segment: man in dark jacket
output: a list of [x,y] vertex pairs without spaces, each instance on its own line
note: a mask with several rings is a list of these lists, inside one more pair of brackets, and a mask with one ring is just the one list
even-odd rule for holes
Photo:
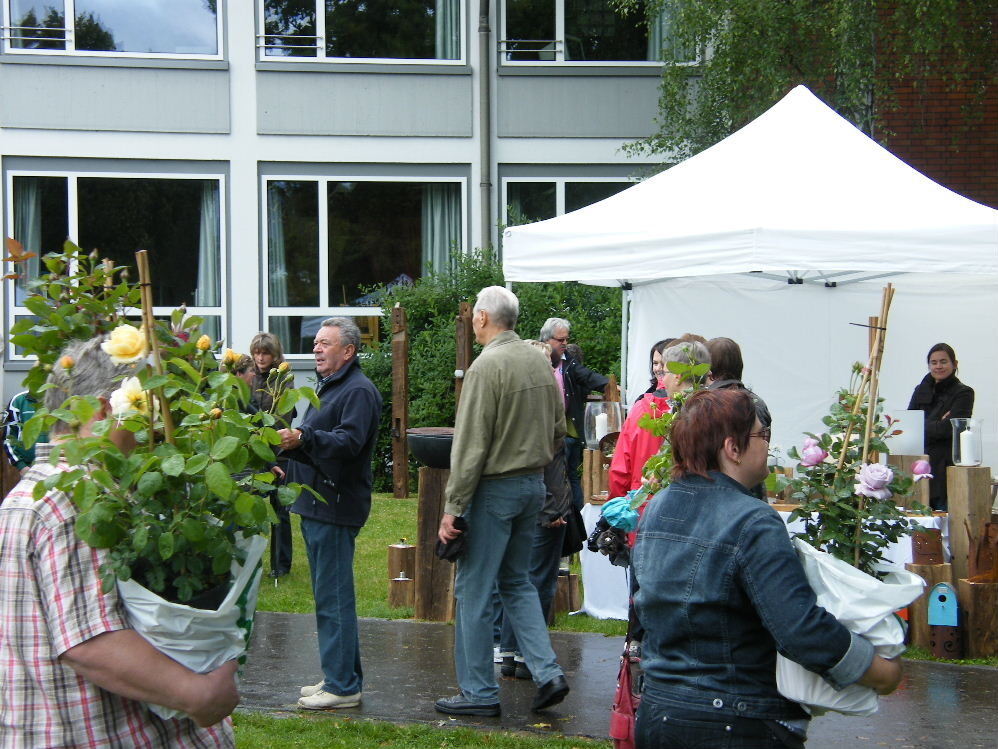
[[301,493],[291,510],[302,517],[302,533],[308,554],[316,612],[320,660],[324,677],[319,683],[301,688],[300,707],[315,710],[356,707],[362,699],[362,678],[353,576],[354,540],[370,514],[372,481],[371,458],[374,449],[382,403],[381,394],[361,370],[356,356],[360,345],[360,329],[347,318],[338,317],[325,320],[317,333],[314,346],[320,407],[309,406],[299,427],[279,430],[282,448],[289,457],[288,480],[308,485],[326,501],[320,501],[310,492]]
[[570,322],[561,318],[549,318],[540,329],[539,339],[552,346],[552,361],[555,371],[555,376],[561,387],[566,407],[568,435],[565,439],[566,466],[571,487],[573,507],[581,510],[584,502],[579,476],[584,438],[584,416],[587,397],[590,392],[604,390],[609,378],[590,370],[564,352],[569,340]]

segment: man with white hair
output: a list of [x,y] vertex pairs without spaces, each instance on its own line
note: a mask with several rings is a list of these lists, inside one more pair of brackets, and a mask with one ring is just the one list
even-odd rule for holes
[[[71,437],[67,423],[57,421],[50,434],[51,442],[36,446],[36,461],[0,507],[0,609],[5,613],[0,629],[0,747],[134,746],[155,747],[233,747],[232,721],[225,720],[240,699],[234,679],[237,663],[230,661],[211,673],[197,674],[162,653],[131,628],[116,588],[101,593],[100,567],[109,552],[86,545],[74,532],[79,509],[64,492],[49,490],[36,500],[34,486],[59,472],[72,470],[64,458],[53,464],[48,457],[54,446]],[[99,397],[102,409],[78,432],[89,437],[96,422],[112,418],[109,398],[123,376],[133,374],[131,365],[116,365],[100,347],[103,337],[69,344],[54,367],[43,404],[50,410],[59,408],[70,395]],[[111,427],[107,435],[123,451],[134,447],[134,434],[126,429]],[[162,719],[150,711],[149,702],[186,712],[184,717]]]
[[584,422],[585,404],[589,393],[595,391],[602,392],[608,383],[608,378],[587,368],[577,359],[566,353],[572,324],[564,318],[547,318],[540,331],[538,339],[552,346],[552,362],[556,379],[561,387],[567,418],[567,435],[565,441],[566,466],[572,493],[573,506],[578,510],[582,509],[585,499],[582,494],[579,472],[582,461],[582,448],[584,440]]
[[454,526],[458,515],[466,519],[468,537],[465,553],[457,560],[455,638],[455,663],[460,692],[455,696],[436,700],[435,709],[445,714],[494,716],[500,714],[499,691],[493,667],[493,617],[492,594],[496,586],[526,663],[538,687],[531,709],[541,710],[561,702],[570,691],[563,672],[556,660],[537,594],[528,577],[534,526],[545,496],[543,469],[553,459],[554,442],[565,434],[565,409],[545,359],[513,332],[520,308],[516,296],[501,286],[483,288],[474,307],[472,323],[476,338],[485,348],[467,372],[458,409],[445,506],[438,534],[441,541],[450,542],[463,532]]

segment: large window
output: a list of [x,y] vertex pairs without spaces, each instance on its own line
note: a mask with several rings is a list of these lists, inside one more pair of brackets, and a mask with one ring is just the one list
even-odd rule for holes
[[267,256],[266,281],[267,329],[279,336],[289,353],[309,353],[317,325],[332,311],[356,317],[369,336],[375,336],[381,289],[392,284],[409,283],[432,268],[445,267],[453,250],[462,250],[464,233],[462,181],[389,181],[271,177],[264,179]]
[[206,318],[206,331],[217,339],[222,331],[222,290],[224,286],[222,255],[224,222],[221,213],[222,177],[193,177],[87,174],[60,175],[14,172],[8,174],[7,231],[30,252],[36,253],[13,284],[15,293],[8,295],[8,313],[14,318],[29,314],[23,306],[28,282],[39,275],[39,256],[60,249],[67,236],[87,251],[94,250],[118,264],[135,267],[134,252],[141,249],[149,251],[154,297],[154,313],[163,316],[182,304]]
[[217,13],[219,0],[30,0],[4,0],[5,26],[5,50],[9,52],[29,52],[102,54],[117,53],[129,56],[219,57],[221,46]]
[[459,61],[462,57],[462,0],[260,0],[262,33],[260,46],[262,59],[290,58],[356,60],[425,61],[440,60]]
[[551,218],[585,207],[611,196],[634,184],[624,179],[610,178],[588,181],[584,180],[529,178],[509,178],[503,182],[506,225],[513,226]]
[[654,64],[663,60],[686,61],[692,56],[679,50],[672,37],[667,8],[650,17],[642,1],[631,13],[623,15],[607,0],[505,0],[500,46],[500,57],[504,63],[574,63],[578,64],[645,63]]

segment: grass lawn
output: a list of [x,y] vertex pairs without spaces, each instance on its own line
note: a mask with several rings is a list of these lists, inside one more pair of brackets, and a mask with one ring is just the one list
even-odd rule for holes
[[237,742],[240,749],[271,749],[275,747],[302,747],[330,749],[353,747],[378,747],[384,749],[459,749],[464,747],[480,749],[609,749],[611,742],[572,737],[554,737],[518,732],[504,732],[482,731],[464,728],[437,728],[419,724],[396,725],[391,723],[343,718],[331,718],[325,715],[281,718],[264,716],[256,713],[235,713],[234,719]]

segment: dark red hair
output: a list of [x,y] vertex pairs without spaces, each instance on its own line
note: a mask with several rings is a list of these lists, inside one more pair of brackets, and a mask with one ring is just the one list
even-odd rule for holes
[[673,479],[679,479],[691,474],[707,477],[707,471],[720,469],[718,455],[724,445],[726,438],[731,437],[739,450],[746,450],[757,416],[756,407],[748,391],[741,389],[699,390],[687,400],[672,426],[670,440],[674,461],[672,472]]

